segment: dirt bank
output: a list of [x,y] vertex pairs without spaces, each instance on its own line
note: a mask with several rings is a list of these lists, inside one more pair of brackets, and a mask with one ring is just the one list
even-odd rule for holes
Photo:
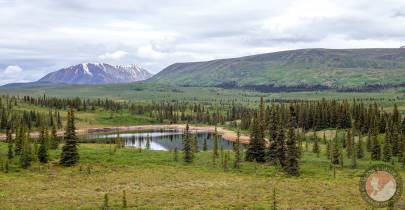
[[[131,126],[111,127],[97,128],[81,129],[77,129],[76,131],[78,135],[83,135],[91,133],[97,133],[114,132],[121,131],[119,132],[128,131],[136,131],[149,130],[170,129],[181,130],[185,129],[186,124],[161,124],[157,125],[141,125]],[[229,141],[236,141],[237,136],[236,132],[222,128],[223,127],[218,127],[217,130],[220,135],[225,139]],[[214,126],[196,126],[190,125],[191,132],[214,132],[215,128]],[[249,141],[249,137],[245,135],[241,135],[240,138],[241,143],[247,144]],[[33,132],[29,134],[33,139],[39,136],[39,132]],[[0,140],[5,140],[6,136],[4,134],[0,134]],[[58,136],[63,136],[64,131],[57,131]]]

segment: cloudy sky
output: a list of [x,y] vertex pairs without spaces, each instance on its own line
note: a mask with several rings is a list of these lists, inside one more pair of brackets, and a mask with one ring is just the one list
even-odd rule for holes
[[360,0],[353,1],[301,0],[176,0],[57,0],[0,0],[0,83],[33,81],[52,71],[75,64],[87,62],[102,62],[114,64],[137,64],[155,73],[175,62],[197,61],[232,57],[299,48],[344,48],[399,47],[405,44],[405,0],[382,0],[378,1]]

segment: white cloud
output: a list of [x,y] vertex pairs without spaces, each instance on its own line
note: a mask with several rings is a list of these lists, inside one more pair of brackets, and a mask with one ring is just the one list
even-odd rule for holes
[[19,78],[21,75],[22,71],[23,71],[21,67],[17,66],[11,65],[7,67],[6,67],[4,71],[3,72],[3,76],[4,74],[5,78]]
[[41,0],[35,1],[11,0],[0,0],[0,67],[5,67],[12,64],[24,67],[24,74],[35,75],[26,78],[34,80],[48,72],[79,63],[97,61],[125,64],[136,63],[156,73],[171,63],[233,57],[281,50],[318,47],[329,48],[397,47],[405,45],[403,37],[405,33],[405,0],[381,0],[370,4],[369,0],[344,1],[340,0],[233,0],[214,0],[196,1],[174,0],[169,1],[161,0],[120,0],[119,4],[110,0],[79,0],[61,1]]
[[144,45],[139,47],[136,52],[137,56],[144,59],[151,60],[158,60],[163,58],[166,56],[165,53],[163,53],[154,49],[153,45],[149,44],[148,45]]
[[99,56],[100,59],[110,59],[114,60],[119,59],[125,57],[128,53],[125,51],[117,50],[119,51],[117,51],[110,53],[106,53]]

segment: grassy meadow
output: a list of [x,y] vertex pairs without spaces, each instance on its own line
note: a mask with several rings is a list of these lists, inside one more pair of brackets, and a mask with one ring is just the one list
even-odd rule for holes
[[[14,159],[10,166],[8,173],[0,173],[0,209],[98,209],[102,206],[105,194],[109,196],[109,204],[112,209],[122,209],[123,191],[125,190],[128,209],[270,209],[273,202],[273,189],[276,188],[276,202],[279,209],[372,209],[361,197],[358,188],[359,177],[371,162],[358,160],[358,169],[350,169],[350,159],[345,159],[345,167],[336,169],[336,175],[335,179],[324,153],[326,148],[321,144],[322,151],[319,158],[311,150],[312,146],[304,153],[300,161],[301,174],[299,178],[288,177],[280,170],[273,166],[243,162],[240,170],[233,169],[233,151],[223,151],[231,156],[227,171],[223,168],[220,157],[214,165],[211,151],[197,153],[195,160],[192,164],[185,164],[182,160],[182,153],[179,153],[179,160],[175,162],[173,152],[165,151],[154,151],[125,148],[114,151],[108,144],[80,144],[80,164],[72,168],[65,168],[57,165],[57,161],[61,150],[55,150],[50,153],[52,161],[48,164],[40,164],[36,163],[28,170],[21,169],[17,166],[18,160]],[[0,154],[6,153],[7,144],[0,142]],[[396,165],[402,175],[405,176],[405,170]],[[398,205],[405,205],[405,194]]]

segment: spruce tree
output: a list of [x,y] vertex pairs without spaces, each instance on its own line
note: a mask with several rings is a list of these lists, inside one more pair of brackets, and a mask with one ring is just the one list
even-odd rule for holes
[[375,118],[377,117],[374,117],[373,123],[371,129],[371,144],[372,148],[371,153],[371,159],[374,160],[381,160],[381,148],[380,143],[378,137],[378,129],[376,125],[376,121]]
[[127,208],[127,203],[126,192],[127,191],[123,190],[122,203],[122,208],[125,208],[123,209]]
[[15,147],[14,146],[15,155],[21,155],[21,153],[23,145],[24,137],[25,133],[25,129],[24,125],[22,126],[20,126],[19,129],[16,130]]
[[58,148],[59,146],[60,139],[57,135],[57,130],[55,125],[53,125],[51,131],[50,145],[50,149],[52,149],[53,150]]
[[350,158],[352,157],[354,146],[354,140],[353,133],[351,128],[347,129],[346,141],[347,145],[346,147],[347,157]]
[[291,176],[298,176],[300,175],[298,161],[298,149],[296,144],[296,140],[295,129],[296,128],[295,121],[296,118],[294,109],[291,105],[290,108],[290,124],[288,132],[288,139],[286,143],[287,145],[287,150],[286,163],[284,168],[287,174]]
[[241,156],[240,155],[240,131],[238,128],[237,133],[237,138],[235,144],[235,161],[234,166],[236,169],[240,169]]
[[390,162],[392,157],[392,144],[391,146],[392,138],[392,128],[391,126],[387,126],[386,129],[384,141],[383,150],[383,161],[386,162]]
[[[332,164],[337,165],[340,163],[340,158],[341,160],[340,155],[341,157],[340,148],[338,142],[338,136],[337,133],[334,139],[333,139],[331,154],[331,160]],[[337,130],[336,132],[338,132]]]
[[48,130],[45,128],[47,127],[43,127],[40,132],[39,140],[39,144],[40,144],[37,156],[38,160],[42,163],[47,163],[49,158],[48,149],[48,141],[49,137],[48,134]]
[[207,151],[208,149],[208,142],[207,138],[204,138],[203,147],[203,151]]
[[23,141],[21,153],[20,158],[20,167],[23,168],[28,168],[32,163],[32,156],[33,158],[32,149],[32,145],[28,138],[28,135],[30,134],[26,134],[24,133],[23,137]]
[[256,116],[253,119],[252,125],[251,129],[250,140],[247,151],[246,152],[246,160],[252,162],[254,161],[259,162],[265,162],[265,144],[264,140],[263,135],[261,132],[260,118]]
[[355,146],[354,145],[351,147],[352,151],[351,158],[352,162],[351,166],[353,169],[357,168],[357,150]]
[[378,139],[378,136],[377,135],[373,135],[372,138],[372,143],[373,145],[371,153],[371,159],[374,160],[381,160],[381,148],[380,143]]
[[184,155],[183,157],[185,162],[188,163],[192,163],[194,157],[192,145],[192,139],[191,135],[189,131],[189,126],[187,123],[185,131],[183,135],[183,151]]
[[365,154],[364,155],[363,142],[362,138],[361,133],[359,133],[359,137],[358,141],[356,145],[356,150],[357,158],[360,159],[364,158]]
[[176,161],[177,163],[178,159],[178,150],[176,146],[174,149],[174,161]]
[[316,133],[316,131],[314,131],[313,138],[314,143],[313,144],[313,153],[317,154],[317,158],[318,156],[319,158],[320,150],[318,139]]
[[8,145],[8,150],[7,157],[9,160],[13,158],[14,157],[13,146],[14,141],[13,143],[13,141],[11,129],[7,129],[6,132],[6,141]]
[[60,160],[60,164],[63,166],[72,166],[78,163],[79,159],[78,147],[75,123],[74,109],[73,108],[69,108],[68,112],[66,130],[64,136],[65,145],[62,147],[62,151]]
[[215,126],[214,136],[213,147],[213,158],[215,163],[215,159],[219,157],[219,139],[218,141],[219,136],[217,131],[217,127]]

